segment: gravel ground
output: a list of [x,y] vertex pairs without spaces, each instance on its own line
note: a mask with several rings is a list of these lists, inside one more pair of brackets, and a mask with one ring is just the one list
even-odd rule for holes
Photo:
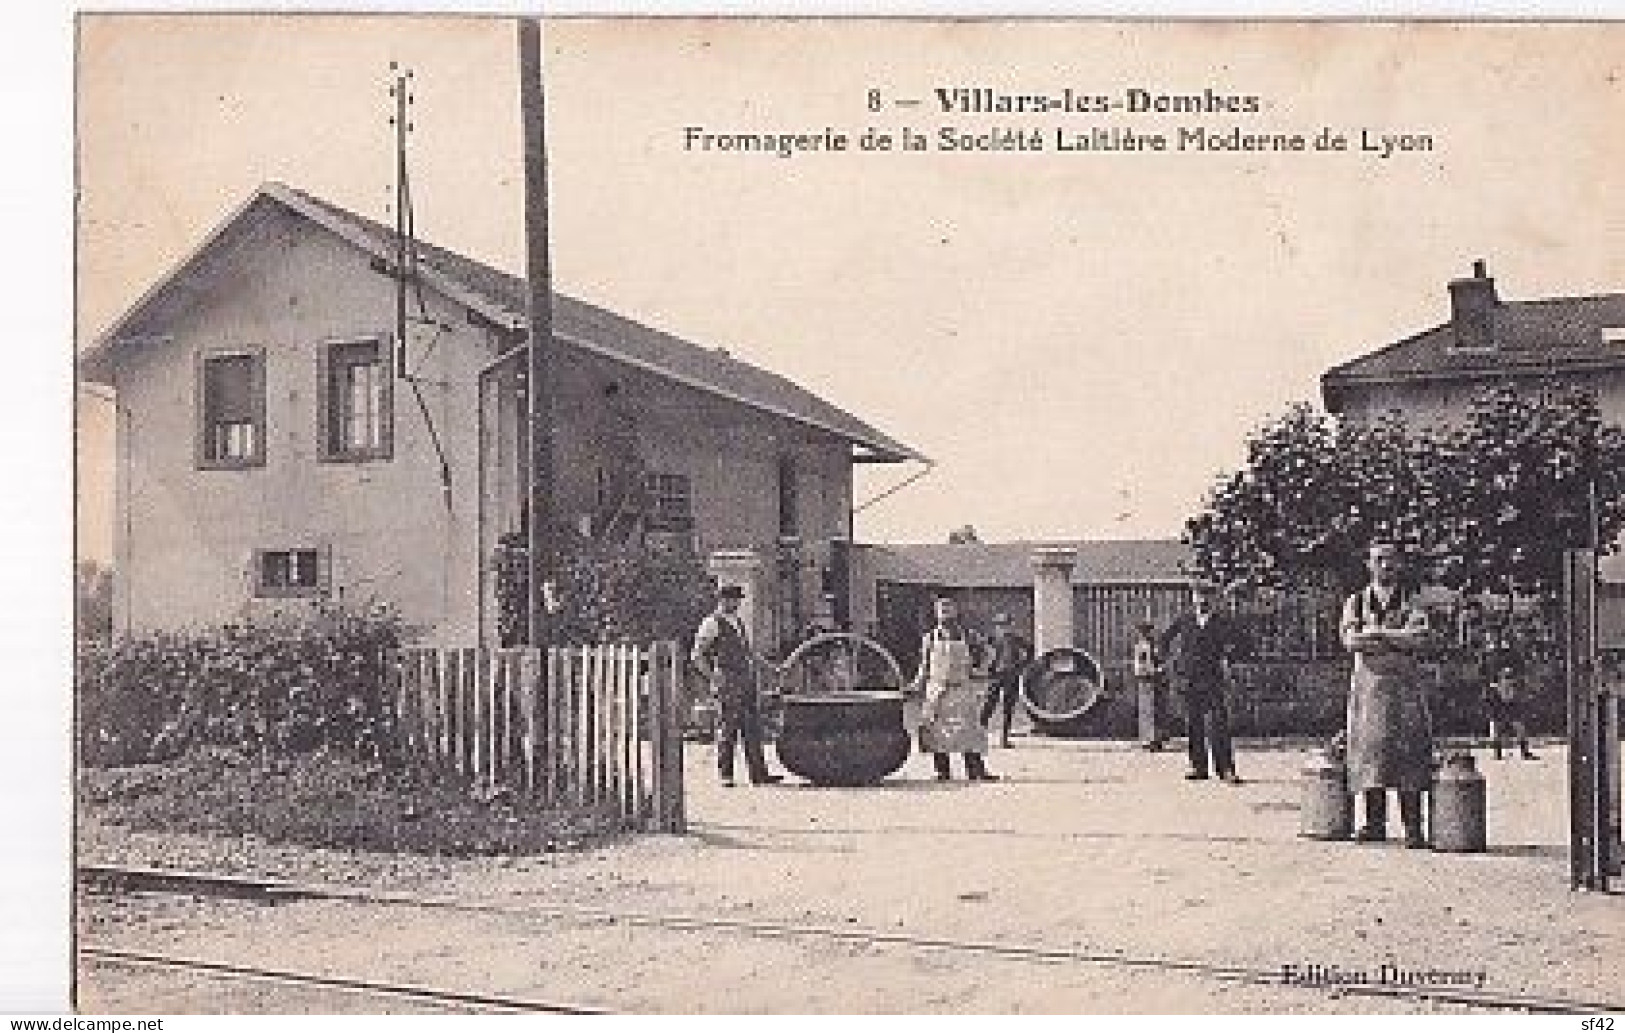
[[[990,760],[1008,780],[994,785],[936,784],[921,757],[885,786],[845,791],[793,786],[722,789],[708,775],[709,750],[690,751],[692,836],[647,837],[543,857],[454,859],[366,855],[123,831],[84,823],[80,859],[278,875],[302,880],[356,883],[521,906],[528,901],[820,925],[1089,950],[1133,959],[1237,965],[1277,972],[1286,965],[1375,973],[1380,965],[1482,973],[1483,991],[1625,1004],[1617,967],[1625,932],[1621,899],[1567,890],[1565,755],[1548,747],[1539,762],[1481,761],[1490,779],[1490,853],[1470,856],[1309,841],[1297,837],[1300,750],[1243,750],[1244,786],[1183,782],[1181,755],[1024,738]],[[644,1012],[1067,1012],[1131,1013],[1452,1011],[1459,1006],[1236,983],[1164,969],[1076,963],[1046,964],[881,945],[306,901],[267,907],[228,902],[88,897],[80,915],[85,938],[97,943],[461,988]],[[81,1008],[97,1011],[244,1011],[307,1007],[215,982],[175,995],[173,978],[90,964],[82,968]]]

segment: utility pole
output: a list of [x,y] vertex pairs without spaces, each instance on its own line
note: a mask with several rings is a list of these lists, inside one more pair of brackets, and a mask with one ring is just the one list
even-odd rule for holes
[[402,69],[393,60],[389,65],[395,81],[388,92],[395,103],[395,112],[390,121],[395,131],[395,154],[396,162],[394,188],[395,237],[396,315],[395,352],[393,364],[396,378],[408,377],[407,356],[407,299],[408,241],[409,225],[407,211],[407,138],[411,128],[409,118],[411,69]]
[[546,647],[549,639],[548,585],[556,562],[552,508],[554,489],[552,327],[552,296],[549,248],[544,96],[542,85],[542,58],[539,19],[525,18],[518,22],[521,115],[523,127],[529,349],[526,376],[529,472],[528,481],[528,558],[527,643],[533,647]]

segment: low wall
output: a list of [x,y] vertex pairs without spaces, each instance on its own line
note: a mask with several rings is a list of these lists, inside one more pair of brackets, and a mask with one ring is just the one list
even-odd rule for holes
[[[1237,667],[1238,682],[1232,694],[1232,734],[1245,737],[1330,736],[1343,728],[1350,668],[1347,661],[1246,663]],[[1482,687],[1473,664],[1441,663],[1427,668],[1429,699],[1436,733],[1443,735],[1484,735],[1488,729],[1482,704]],[[1137,704],[1133,682],[1123,666],[1106,669],[1107,691],[1077,726],[1077,735],[1088,738],[1131,739],[1137,735]],[[1532,680],[1537,687],[1530,708],[1530,732],[1549,734],[1566,730],[1566,702],[1560,670],[1550,665],[1535,669]],[[1183,734],[1184,717],[1177,693],[1170,693],[1169,718],[1175,734]]]

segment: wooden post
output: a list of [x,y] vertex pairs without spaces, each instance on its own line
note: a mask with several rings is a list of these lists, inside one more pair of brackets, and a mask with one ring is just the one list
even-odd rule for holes
[[615,656],[613,667],[614,677],[611,684],[610,731],[609,741],[610,753],[611,796],[619,819],[623,822],[626,816],[624,785],[625,780],[624,727],[625,711],[624,704],[627,669],[627,647],[618,643],[614,648]]
[[591,803],[589,789],[591,765],[590,711],[591,651],[584,647],[574,651],[575,669],[572,685],[572,707],[575,731],[574,770],[572,774],[573,796],[578,807],[585,808]]
[[1618,737],[1617,712],[1597,676],[1596,554],[1582,549],[1565,553],[1564,632],[1569,724],[1570,828],[1571,887],[1605,891],[1616,862],[1613,812],[1619,787],[1613,775],[1617,770]]
[[521,654],[520,665],[520,706],[524,730],[522,740],[522,763],[524,774],[524,784],[528,794],[535,794],[537,789],[536,772],[536,756],[538,736],[538,680],[541,673],[539,651],[527,647]]
[[630,828],[637,821],[638,803],[635,787],[636,783],[637,761],[636,749],[637,735],[635,701],[637,693],[639,659],[642,651],[636,646],[625,646],[620,703],[621,719],[620,723],[621,791],[621,807],[624,821]]
[[682,742],[676,705],[677,701],[676,680],[680,673],[675,644],[668,642],[656,643],[651,670],[651,730],[654,741],[653,772],[656,791],[656,827],[658,831],[681,833],[687,830],[684,804]]
[[564,729],[560,700],[565,682],[563,651],[553,647],[536,647],[544,659],[547,679],[542,687],[545,719],[542,735],[545,747],[542,759],[544,775],[544,796],[550,806],[557,807],[561,801],[561,776],[564,752]]
[[489,657],[487,651],[466,649],[462,650],[465,668],[465,677],[469,683],[472,699],[473,719],[471,723],[472,770],[476,782],[485,783],[489,781],[491,773],[488,746],[488,727],[490,716],[488,689]]
[[639,646],[632,657],[632,676],[630,680],[630,696],[627,700],[627,723],[630,727],[630,756],[633,762],[628,789],[632,801],[629,812],[635,828],[644,828],[649,813],[643,799],[643,693],[648,684],[648,660],[652,651],[645,646]]
[[516,694],[522,690],[521,670],[522,652],[507,651],[500,655],[501,663],[501,675],[497,684],[500,718],[498,729],[499,763],[499,779],[516,784],[522,784],[522,770],[516,762],[518,755],[517,744],[520,740],[520,730],[515,718],[516,704]]
[[666,688],[664,675],[661,668],[665,653],[661,643],[655,643],[650,650],[648,672],[648,702],[650,713],[650,725],[649,814],[645,828],[652,831],[665,831],[667,815],[665,802],[666,790],[666,778],[662,763],[666,731],[662,719]]
[[613,646],[604,645],[594,648],[595,662],[592,698],[594,761],[593,770],[594,804],[600,809],[606,804],[609,794],[609,755],[608,745],[610,688],[613,681]]
[[452,662],[450,651],[436,649],[433,663],[438,703],[438,719],[440,735],[440,757],[442,765],[449,771],[455,769],[455,756],[452,715],[453,687],[451,682]]
[[564,661],[564,682],[560,700],[561,763],[560,784],[561,799],[569,800],[572,806],[577,804],[580,739],[579,734],[579,708],[577,704],[577,692],[580,675],[580,655],[578,649],[573,647],[561,651]]
[[1625,831],[1622,827],[1622,800],[1619,698],[1613,686],[1599,683],[1599,750],[1604,760],[1599,771],[1600,785],[1607,798],[1602,829],[1602,873],[1610,878],[1622,876],[1622,864],[1625,860]]
[[553,574],[554,546],[552,529],[554,497],[553,442],[552,296],[549,239],[545,128],[545,101],[542,82],[542,56],[539,20],[528,18],[519,21],[520,100],[524,153],[528,350],[526,374],[529,456],[528,501],[528,645],[543,646],[549,641],[548,615],[544,602],[544,584]]
[[620,650],[618,645],[608,645],[604,647],[605,657],[605,669],[602,685],[601,700],[603,705],[601,727],[603,803],[613,806],[615,798],[616,764],[614,745],[615,741],[617,684],[620,674]]
[[686,833],[686,808],[685,779],[681,725],[682,718],[679,707],[682,697],[680,690],[683,666],[683,660],[675,643],[666,643],[668,683],[667,705],[660,718],[668,727],[668,764],[671,770],[672,812],[670,832]]

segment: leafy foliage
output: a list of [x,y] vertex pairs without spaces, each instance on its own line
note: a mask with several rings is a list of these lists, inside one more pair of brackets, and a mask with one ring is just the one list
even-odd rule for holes
[[1340,420],[1300,404],[1261,428],[1247,442],[1247,465],[1214,487],[1205,510],[1187,522],[1186,539],[1194,548],[1200,573],[1230,582],[1277,587],[1356,586],[1362,579],[1364,546],[1375,535],[1400,540],[1430,564],[1433,579],[1462,590],[1551,594],[1560,585],[1562,552],[1588,541],[1590,483],[1595,482],[1599,541],[1606,550],[1625,525],[1625,431],[1603,423],[1593,394],[1555,386],[1530,394],[1499,386],[1477,397],[1463,422],[1412,428],[1396,413],[1366,425]]
[[163,760],[200,745],[234,747],[270,756],[287,756],[323,748],[361,759],[388,761],[391,714],[383,695],[385,652],[399,645],[407,629],[386,606],[355,610],[321,603],[309,609],[187,633],[158,632],[111,642],[81,642],[76,668],[81,760],[88,764],[117,764]]
[[[713,582],[698,558],[689,551],[655,549],[633,542],[617,542],[587,538],[571,533],[564,534],[556,586],[557,611],[549,616],[554,644],[584,644],[621,641],[687,640],[709,609],[713,598]],[[505,647],[525,641],[529,577],[528,552],[523,535],[511,534],[502,538],[493,560],[498,606],[498,634]]]

